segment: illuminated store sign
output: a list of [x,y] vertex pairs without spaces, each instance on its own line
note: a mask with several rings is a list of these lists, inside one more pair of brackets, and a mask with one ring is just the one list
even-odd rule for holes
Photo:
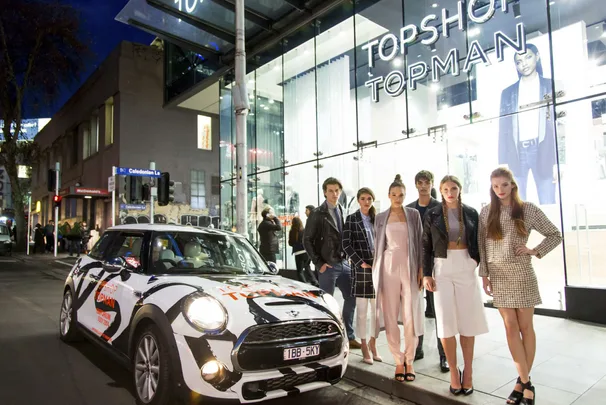
[[[374,54],[378,53],[380,60],[388,62],[394,59],[399,53],[406,56],[408,47],[416,42],[421,35],[429,33],[429,37],[419,42],[426,46],[430,46],[436,43],[441,37],[437,27],[441,24],[442,34],[447,39],[450,35],[451,24],[456,24],[458,31],[465,31],[466,21],[470,21],[476,24],[484,24],[493,18],[497,12],[496,0],[490,0],[480,9],[476,9],[477,0],[471,0],[467,2],[459,1],[457,5],[457,14],[451,16],[449,10],[444,8],[441,13],[441,23],[438,15],[434,14],[427,15],[418,26],[410,24],[400,28],[399,37],[392,33],[388,33],[381,38],[372,41],[361,48],[367,51],[369,67],[374,67]],[[439,82],[441,74],[445,74],[450,71],[451,76],[458,76],[462,73],[459,64],[459,49],[451,49],[444,60],[436,55],[432,56],[430,64],[423,62],[417,62],[408,66],[406,74],[399,70],[395,70],[384,76],[379,76],[365,82],[365,86],[371,88],[373,102],[379,102],[379,86],[383,85],[384,91],[388,96],[396,97],[402,94],[407,86],[412,90],[416,90],[418,83],[427,77],[431,69],[431,81]],[[515,40],[500,31],[494,32],[494,45],[499,63],[503,61],[505,47],[509,46],[518,53],[522,54],[526,52],[526,36],[524,24],[520,23],[516,25],[516,36]],[[480,45],[479,41],[475,40],[469,43],[469,48],[462,71],[466,73],[477,63],[491,64],[487,55]],[[507,1],[501,0],[499,10],[504,13],[509,13]],[[429,25],[434,22],[439,22],[439,25]]]
[[184,8],[187,13],[194,13],[196,9],[197,5],[203,3],[204,0],[174,0],[174,2],[177,6],[179,11],[183,11]]

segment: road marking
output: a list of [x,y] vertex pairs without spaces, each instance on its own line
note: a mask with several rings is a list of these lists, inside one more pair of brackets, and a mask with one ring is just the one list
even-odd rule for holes
[[55,260],[55,262],[71,267],[73,267],[73,263],[69,263],[58,260]]
[[17,261],[18,260],[2,259],[4,260],[0,260],[0,263],[16,263]]

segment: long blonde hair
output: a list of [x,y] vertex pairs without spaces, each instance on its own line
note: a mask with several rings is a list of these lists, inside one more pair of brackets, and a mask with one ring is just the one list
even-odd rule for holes
[[[524,222],[523,202],[519,196],[518,185],[515,180],[512,172],[506,168],[496,168],[491,174],[490,180],[499,177],[506,178],[512,184],[511,201],[512,208],[511,217],[514,222],[518,235],[525,236],[529,235]],[[488,238],[495,240],[499,240],[503,239],[503,232],[500,222],[501,204],[500,200],[494,191],[491,184],[490,193],[491,201],[487,224],[487,232]]]
[[[440,185],[440,193],[442,187],[445,183],[450,182],[456,184],[459,189],[458,201],[459,215],[459,235],[457,241],[457,245],[460,243],[463,235],[464,227],[463,218],[462,195],[461,197],[462,190],[462,186],[460,180],[456,176],[452,175],[447,175],[441,180]],[[442,194],[442,203],[443,215],[446,227],[446,233],[449,234],[448,208],[445,200]]]

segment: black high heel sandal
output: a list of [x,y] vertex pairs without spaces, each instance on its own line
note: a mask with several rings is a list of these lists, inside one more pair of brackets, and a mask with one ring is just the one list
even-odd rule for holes
[[525,392],[527,390],[532,392],[533,394],[533,399],[529,398],[523,397],[520,403],[522,405],[534,405],[536,396],[535,389],[535,387],[531,384],[530,379],[527,383],[522,383],[522,386]]
[[[456,396],[461,395],[459,394],[463,393],[463,389],[462,387],[457,389],[453,388],[451,384],[450,387],[450,393]],[[459,368],[457,368],[458,373],[459,371],[459,377],[461,381],[462,379],[462,374]]]
[[464,388],[463,385],[464,374],[465,368],[463,372],[461,375],[461,383],[462,391],[463,395],[468,396],[472,394],[473,394],[474,391],[473,384],[471,388]]
[[405,371],[406,373],[406,368],[404,365],[404,373],[396,373],[395,376],[395,380],[399,382],[404,382],[405,380],[405,375],[406,377]]
[[[509,396],[506,403],[512,405],[518,405],[521,403],[523,396],[523,391],[518,391],[514,389]],[[522,385],[521,379],[522,378],[518,377],[516,383]]]
[[406,382],[411,382],[415,381],[416,377],[416,374],[414,373],[408,373],[407,370],[407,365],[405,365],[405,371],[404,378]]

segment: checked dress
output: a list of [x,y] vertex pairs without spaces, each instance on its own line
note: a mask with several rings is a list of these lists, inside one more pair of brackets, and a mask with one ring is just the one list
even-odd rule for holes
[[517,232],[514,221],[511,217],[511,206],[501,206],[500,221],[503,237],[500,241],[487,238],[487,225],[490,205],[484,206],[480,214],[479,245],[481,258],[479,276],[490,278],[493,295],[493,303],[495,307],[506,308],[530,308],[542,304],[537,279],[529,255],[516,256],[515,249],[519,246],[526,246],[531,231],[535,230],[545,237],[541,243],[533,249],[537,252],[537,258],[542,258],[560,244],[562,240],[561,234],[557,227],[550,221],[540,208],[530,202],[524,202],[523,211],[527,235],[521,235]]

